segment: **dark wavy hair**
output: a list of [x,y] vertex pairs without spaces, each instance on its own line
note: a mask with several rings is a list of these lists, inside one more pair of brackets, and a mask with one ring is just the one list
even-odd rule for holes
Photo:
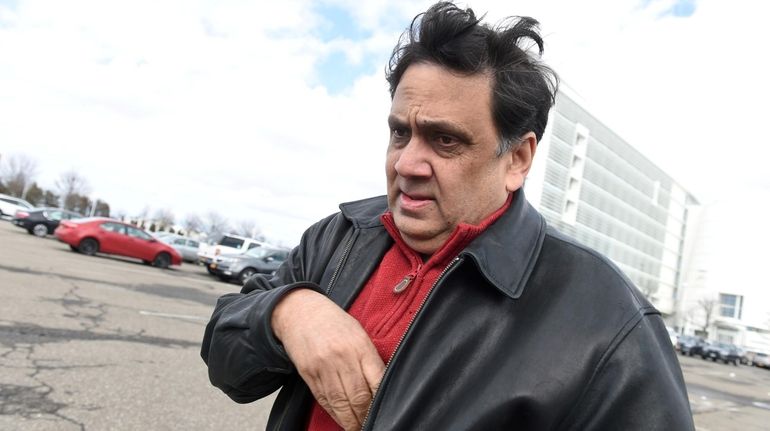
[[[439,2],[415,17],[410,26],[401,36],[391,56],[386,74],[392,98],[405,71],[410,65],[418,63],[433,63],[463,74],[489,73],[493,78],[492,109],[493,118],[500,137],[498,155],[504,154],[514,147],[525,133],[532,131],[540,141],[547,123],[549,110],[553,106],[558,86],[558,77],[554,71],[540,61],[543,51],[543,41],[539,33],[539,22],[529,17],[509,17],[494,28],[481,22],[470,8],[464,10],[449,2]],[[539,48],[537,57],[529,53],[529,47],[522,45],[527,39]]]

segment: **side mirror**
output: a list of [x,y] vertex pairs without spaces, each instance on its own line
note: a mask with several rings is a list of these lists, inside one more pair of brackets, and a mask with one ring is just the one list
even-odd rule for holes
[[150,238],[148,241],[151,243],[155,243],[159,241],[155,238]]
[[276,259],[272,256],[268,256],[263,259],[266,263],[269,263],[275,260]]

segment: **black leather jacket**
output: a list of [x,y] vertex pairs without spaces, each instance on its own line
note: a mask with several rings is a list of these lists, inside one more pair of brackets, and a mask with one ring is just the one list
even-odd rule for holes
[[[390,361],[363,428],[370,430],[694,430],[681,369],[659,313],[606,258],[547,227],[541,215],[518,193],[508,211],[459,254],[440,277]],[[347,309],[393,242],[378,219],[387,206],[384,196],[341,205],[341,212],[325,219],[308,229],[299,245],[271,280],[257,275],[239,293],[222,296],[206,329],[201,355],[209,368],[210,381],[238,403],[252,402],[283,387],[271,411],[268,430],[297,430],[305,428],[312,396],[272,332],[269,319],[276,302],[291,289],[304,287],[321,291],[342,307]]]

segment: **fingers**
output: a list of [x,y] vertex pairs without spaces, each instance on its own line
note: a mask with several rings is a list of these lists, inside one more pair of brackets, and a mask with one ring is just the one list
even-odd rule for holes
[[361,358],[361,373],[365,380],[372,398],[376,394],[385,371],[385,365],[376,350],[372,345],[373,351]]
[[346,399],[348,406],[356,420],[359,430],[364,420],[373,396],[368,384],[361,372],[359,367],[355,367],[355,370],[350,370],[351,372],[347,374],[339,376],[341,382],[345,392]]
[[345,430],[360,430],[365,414],[371,401],[371,396],[365,382],[361,378],[358,385],[351,383],[350,375],[344,376],[337,374],[326,376],[322,376],[307,382],[314,396],[322,408]]
[[[324,296],[312,291],[304,292],[298,291],[288,294],[277,306],[273,314],[273,328],[276,335],[283,344],[289,357],[319,403],[339,425],[348,430],[360,429],[383,375],[385,366],[374,345],[364,330],[354,318]],[[304,316],[300,320],[295,316]]]

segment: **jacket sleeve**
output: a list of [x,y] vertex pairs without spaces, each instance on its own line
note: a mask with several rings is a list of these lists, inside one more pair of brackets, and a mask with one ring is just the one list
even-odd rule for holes
[[569,430],[694,430],[694,424],[684,381],[677,357],[660,316],[656,312],[643,315],[633,327],[606,352],[604,360],[600,363],[588,387],[561,428]]
[[306,231],[299,246],[295,248],[273,277],[258,275],[250,279],[239,293],[228,294],[219,298],[204,334],[201,351],[201,356],[208,367],[209,378],[212,384],[220,389],[236,402],[248,403],[268,395],[282,386],[287,378],[295,369],[283,347],[274,335],[271,325],[272,313],[277,303],[289,292],[298,288],[308,288],[323,293],[319,283],[344,230],[339,228],[344,219],[338,214],[321,221]]

